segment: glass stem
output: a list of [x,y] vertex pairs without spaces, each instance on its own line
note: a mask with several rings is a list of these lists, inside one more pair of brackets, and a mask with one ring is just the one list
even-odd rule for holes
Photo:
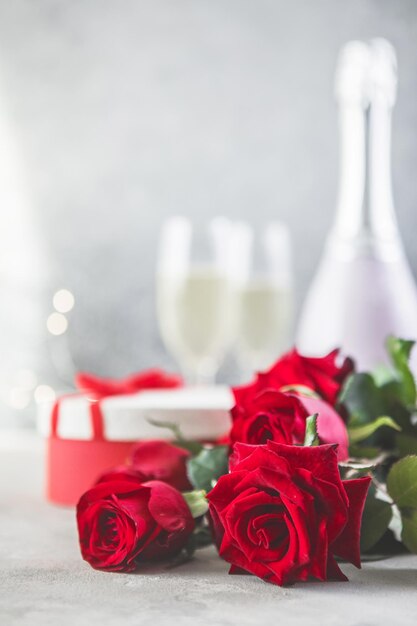
[[188,366],[183,369],[185,379],[187,383],[192,386],[205,386],[214,384],[215,380],[216,370],[217,369],[214,364],[206,360],[192,366]]

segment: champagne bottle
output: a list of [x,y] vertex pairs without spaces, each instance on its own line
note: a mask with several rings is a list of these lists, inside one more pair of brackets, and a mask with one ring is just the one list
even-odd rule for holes
[[359,42],[349,42],[341,52],[336,77],[336,93],[339,109],[341,148],[341,169],[338,204],[334,223],[326,242],[321,261],[306,298],[298,327],[297,344],[301,352],[320,355],[337,346],[354,357],[360,369],[368,369],[386,361],[384,345],[387,336],[391,334],[410,339],[417,339],[417,291],[402,243],[396,219],[392,195],[390,155],[391,115],[396,95],[396,57],[393,47],[385,40],[375,39],[369,45]]

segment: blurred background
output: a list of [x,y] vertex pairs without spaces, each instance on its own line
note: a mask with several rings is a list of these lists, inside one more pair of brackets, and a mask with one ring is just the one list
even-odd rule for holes
[[[162,223],[172,214],[182,214],[197,222],[219,215],[261,223],[276,219],[287,222],[292,239],[297,314],[320,255],[335,208],[338,178],[337,114],[333,93],[334,73],[338,51],[347,40],[384,36],[396,46],[399,65],[399,92],[393,120],[393,185],[400,228],[413,272],[417,273],[417,184],[417,3],[411,0],[217,0],[72,0],[0,0],[0,424],[27,424],[33,422],[33,393],[38,399],[70,382],[64,377],[74,369],[116,376],[153,365],[177,367],[161,341],[155,314],[156,245]],[[236,365],[230,356],[220,370],[218,380],[232,383],[236,378]],[[53,300],[55,292],[68,289],[75,299],[65,292]]]

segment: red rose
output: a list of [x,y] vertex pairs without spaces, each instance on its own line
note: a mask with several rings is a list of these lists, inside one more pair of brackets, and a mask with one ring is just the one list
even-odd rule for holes
[[242,404],[237,404],[232,410],[233,425],[230,434],[230,443],[240,442],[250,444],[265,444],[269,439],[278,443],[292,444],[303,443],[305,435],[306,418],[310,415],[318,412],[317,429],[321,443],[339,443],[338,452],[339,460],[345,460],[348,456],[348,436],[346,427],[340,415],[328,404],[322,400],[289,393],[284,393],[272,390],[265,390],[256,395],[246,394]]
[[295,348],[278,360],[270,370],[258,374],[254,382],[246,386],[234,388],[235,399],[238,404],[246,398],[248,394],[254,394],[265,388],[279,389],[286,386],[299,385],[308,387],[317,393],[330,404],[334,405],[343,383],[347,377],[353,370],[353,363],[351,359],[345,358],[338,364],[340,357],[339,350],[334,350],[324,357],[316,358],[303,356]]
[[99,483],[84,494],[77,505],[77,520],[81,552],[83,557],[92,567],[109,571],[133,571],[139,561],[168,558],[176,554],[183,548],[194,528],[194,522],[189,509],[182,495],[171,486],[159,481],[150,481],[143,484],[125,481]]
[[287,444],[302,443],[304,439],[306,418],[308,414],[298,398],[294,395],[272,390],[266,390],[256,395],[248,397],[246,403],[236,405],[232,410],[233,424],[230,435],[231,443],[240,442],[251,444],[264,444],[269,440]]
[[329,445],[313,447],[290,446],[269,441],[266,445],[254,446],[236,443],[230,465],[230,473],[221,477],[208,496],[215,539],[221,556],[232,565],[230,574],[241,570],[255,574],[266,581],[281,585],[314,578],[321,580],[333,579],[346,580],[335,559],[339,557],[360,567],[360,553],[359,546],[361,518],[370,478],[342,481],[339,474],[335,446]]
[[149,480],[160,480],[169,484],[181,491],[185,491],[193,488],[187,477],[186,461],[190,456],[189,451],[162,440],[141,441],[133,446],[131,454],[130,463],[133,468],[143,474]]
[[95,483],[96,485],[104,482],[125,481],[137,483],[142,483],[149,479],[145,475],[131,467],[123,465],[120,465],[106,471],[100,475],[97,479]]

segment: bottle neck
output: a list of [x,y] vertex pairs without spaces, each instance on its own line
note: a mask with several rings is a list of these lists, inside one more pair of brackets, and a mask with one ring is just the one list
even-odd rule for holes
[[340,110],[341,160],[341,171],[338,206],[335,220],[329,241],[340,249],[344,247],[352,253],[374,254],[391,257],[398,254],[401,248],[392,197],[390,151],[391,127],[391,107],[382,99],[377,98],[365,109],[361,103],[347,103],[342,105]]
[[391,114],[392,110],[380,97],[373,100],[369,115],[369,145],[368,149],[369,157],[369,205],[372,231],[375,237],[383,241],[399,239],[399,235],[393,200],[391,172]]

